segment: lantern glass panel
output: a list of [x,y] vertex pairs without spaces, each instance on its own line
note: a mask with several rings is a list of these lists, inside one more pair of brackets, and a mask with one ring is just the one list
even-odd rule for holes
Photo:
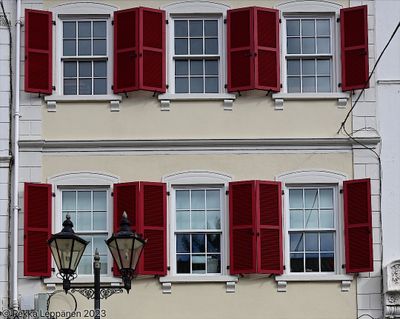
[[107,242],[107,245],[112,255],[114,260],[117,264],[118,265],[118,269],[121,269],[121,263],[119,255],[119,252],[116,244],[116,240],[115,238],[112,240]]
[[116,240],[118,244],[118,247],[120,252],[122,268],[131,268],[132,255],[133,247],[133,243],[134,239],[132,238],[117,238]]

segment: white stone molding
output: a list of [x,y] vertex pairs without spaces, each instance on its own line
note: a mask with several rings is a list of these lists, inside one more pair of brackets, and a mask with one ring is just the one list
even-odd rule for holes
[[395,260],[388,264],[384,269],[384,310],[385,318],[400,318],[400,260]]

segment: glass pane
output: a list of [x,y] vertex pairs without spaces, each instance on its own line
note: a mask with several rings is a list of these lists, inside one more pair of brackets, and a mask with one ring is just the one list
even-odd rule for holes
[[190,251],[190,235],[188,234],[177,234],[176,237],[176,252],[179,253],[189,253]]
[[79,230],[92,230],[91,219],[91,213],[89,212],[79,212],[77,215],[77,222],[76,229]]
[[204,22],[205,32],[205,36],[218,36],[218,24],[216,20],[207,20],[205,21]]
[[174,30],[175,28],[174,34],[175,32],[175,37],[186,37],[188,34],[188,27],[187,20],[175,20],[174,25]]
[[300,21],[298,20],[287,20],[287,24],[286,22],[287,28],[287,36],[299,36],[300,34]]
[[79,82],[79,94],[82,95],[89,95],[91,94],[92,84],[92,80],[90,79],[80,79]]
[[198,36],[202,36],[203,34],[203,21],[201,21],[191,20],[193,21],[189,21],[189,25],[190,35],[192,37]]
[[205,74],[208,75],[218,75],[218,61],[216,60],[208,60],[206,61],[205,62]]
[[300,53],[300,38],[288,38],[287,41],[287,50],[288,54],[296,54]]
[[202,75],[203,73],[203,62],[201,59],[200,61],[196,60],[192,60],[191,62],[190,60],[190,74],[193,75]]
[[[94,213],[93,224],[94,224],[93,227],[94,230],[107,230],[107,213],[105,212],[96,212],[98,213]],[[104,241],[103,244],[104,246]]]
[[305,192],[305,208],[318,208],[318,190],[316,189],[306,189]]
[[91,41],[89,40],[78,40],[78,55],[91,55]]
[[205,229],[205,212],[203,211],[192,211],[191,222],[191,228],[194,229]]
[[177,211],[176,214],[176,229],[180,230],[185,229],[190,229],[190,215],[189,211]]
[[203,190],[192,190],[191,193],[191,209],[205,209],[205,191]]
[[205,252],[205,235],[203,234],[193,234],[192,237],[192,253],[201,253]]
[[177,257],[177,273],[190,273],[190,255],[186,254],[184,255],[178,254]]
[[317,20],[317,36],[329,36],[330,34],[330,24],[328,19],[324,20]]
[[220,273],[221,271],[221,256],[217,254],[218,255],[208,255],[207,258],[207,273]]
[[175,39],[175,54],[179,55],[180,54],[188,54],[188,40],[186,39]]
[[318,241],[318,233],[305,233],[305,250],[308,251],[318,251],[319,246]]
[[98,248],[97,249],[100,255],[107,255],[107,247],[104,241],[107,238],[104,236],[93,236],[93,238],[92,240],[94,249]]
[[290,236],[290,252],[304,251],[304,248],[303,233],[291,233]]
[[179,209],[188,209],[190,208],[189,203],[189,191],[187,190],[177,190],[176,193],[176,208]]
[[320,250],[323,251],[330,251],[330,252],[334,251],[334,233],[330,232],[328,233],[320,233]]
[[189,91],[189,87],[188,78],[175,78],[175,92],[178,93],[188,93]]
[[202,93],[204,92],[203,83],[203,78],[190,78],[190,92],[193,93]]
[[333,189],[321,189],[319,190],[320,200],[320,207],[323,208],[333,208]]
[[289,192],[289,202],[290,208],[303,208],[303,190],[301,189],[290,189]]
[[287,63],[287,69],[288,75],[300,75],[300,60],[288,60]]
[[213,252],[221,252],[220,243],[220,234],[208,234],[207,237],[207,251],[208,253]]
[[75,79],[67,79],[65,80],[64,81],[64,95],[76,95],[77,93],[77,80]]
[[81,274],[91,274],[92,272],[92,257],[90,256],[84,255],[82,257],[78,267],[78,273]]
[[315,73],[315,60],[302,60],[302,74],[305,75],[314,75]]
[[318,228],[318,210],[306,210],[305,215],[305,228]]
[[63,40],[63,55],[66,56],[75,56],[76,54],[76,41],[74,40]]
[[304,257],[303,253],[291,253],[290,256],[290,266],[291,272],[304,272]]
[[315,39],[313,38],[303,38],[302,41],[302,53],[305,54],[311,54],[315,53]]
[[306,272],[318,272],[319,270],[319,255],[316,253],[307,253],[305,254],[306,260]]
[[188,61],[175,61],[175,74],[178,75],[188,75]]
[[317,74],[320,75],[330,75],[330,60],[317,60]]
[[106,201],[106,191],[94,191],[93,194],[93,198],[94,202],[93,206],[93,210],[98,211],[105,211],[107,210]]
[[320,213],[320,227],[323,228],[333,228],[334,226],[334,215],[333,210],[321,210]]
[[303,210],[290,210],[290,228],[303,228],[304,226],[304,215]]
[[317,53],[323,54],[324,53],[330,53],[330,39],[328,38],[317,38]]
[[317,86],[318,92],[330,92],[331,90],[331,84],[330,77],[318,77],[317,80]]
[[92,75],[92,62],[79,62],[79,77],[91,77]]
[[91,22],[84,22],[80,21],[82,22],[78,22],[78,37],[81,38],[90,38],[91,36]]
[[212,38],[214,39],[206,39],[205,42],[205,54],[218,54],[218,39],[216,38]]
[[332,253],[321,253],[321,271],[328,272],[333,272],[334,270],[334,254]]
[[76,36],[76,23],[74,22],[63,22],[63,38],[75,38]]
[[313,20],[303,20],[301,21],[302,31],[302,36],[314,36],[315,34],[315,21]]
[[316,92],[315,77],[304,77],[303,80],[302,87],[302,91],[305,92]]
[[78,210],[91,210],[91,192],[89,191],[79,191],[78,194],[78,206],[77,204]]
[[94,40],[93,41],[93,55],[106,55],[106,40],[104,39],[96,40],[98,39]]
[[107,260],[107,256],[100,256],[100,263],[101,261],[100,270],[100,274],[107,274],[108,264]]
[[192,273],[202,274],[206,273],[206,260],[205,255],[193,255],[192,258]]
[[107,80],[105,79],[94,79],[94,94],[99,95],[106,94],[107,92]]
[[105,61],[95,61],[94,64],[94,76],[97,77],[106,77],[107,75],[107,62]]
[[93,36],[96,37],[101,38],[105,38],[106,36],[106,22],[104,21],[96,21],[98,22],[93,22]]
[[206,193],[206,200],[207,206],[206,204],[207,209],[219,209],[220,207],[220,191],[218,190],[207,190]]
[[203,40],[201,39],[190,39],[190,54],[203,54]]
[[291,77],[287,79],[288,88],[288,92],[291,93],[301,92],[301,86],[300,77]]
[[76,192],[72,191],[63,191],[62,194],[62,210],[75,210],[76,208]]
[[205,79],[205,93],[217,93],[219,92],[218,87],[218,78],[215,77],[211,78],[210,79],[209,77]]
[[221,229],[221,222],[220,211],[208,211],[207,214],[207,229]]

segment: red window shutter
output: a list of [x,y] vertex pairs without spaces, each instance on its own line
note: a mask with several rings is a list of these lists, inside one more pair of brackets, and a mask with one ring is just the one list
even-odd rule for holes
[[371,202],[371,194],[370,179],[361,179],[359,180],[353,180],[345,181],[343,185],[344,195],[344,226],[345,232],[346,264],[346,273],[352,273],[373,271],[372,229]]
[[[138,231],[139,203],[139,182],[131,182],[127,183],[114,184],[113,191],[114,210],[113,215],[113,231],[118,232],[123,212],[127,213],[128,220],[130,221],[132,230],[134,231]],[[115,276],[120,276],[117,265],[114,261],[113,272]]]
[[140,184],[141,228],[143,236],[147,241],[146,245],[143,251],[143,255],[140,261],[140,264],[138,272],[140,274],[153,275],[167,275],[166,242],[166,183],[142,182]]
[[283,274],[282,231],[282,217],[281,186],[281,182],[257,181],[257,217],[258,221],[257,232],[258,241],[257,246],[257,267],[258,273],[279,274]]
[[256,273],[256,238],[255,234],[256,214],[256,194],[255,189],[256,185],[255,181],[242,181],[238,182],[231,182],[229,185],[229,212],[230,234],[230,273],[233,274]]
[[257,7],[255,10],[255,30],[254,34],[255,38],[255,88],[262,90],[270,90],[276,92],[280,92],[280,73],[279,28],[279,11],[277,10]]
[[341,43],[342,80],[342,91],[346,91],[365,88],[364,86],[369,87],[369,83],[367,83],[369,75],[368,52],[368,36],[367,13],[367,5],[342,9],[341,8],[340,15]]
[[139,58],[139,83],[141,90],[145,90],[164,93],[166,90],[166,66],[165,43],[165,12],[166,11],[140,7],[140,15]]
[[24,188],[24,276],[30,276],[51,277],[51,254],[48,245],[48,240],[51,235],[52,194],[50,184],[43,184],[25,183]]
[[242,8],[227,11],[227,48],[228,78],[227,88],[228,92],[251,90],[254,89],[254,61],[253,57],[254,51],[254,8],[248,7],[250,8]]
[[52,12],[26,9],[25,12],[25,91],[35,93],[52,94]]
[[113,89],[114,93],[127,92],[138,90],[138,27],[139,21],[137,8],[133,8],[114,12],[114,60]]

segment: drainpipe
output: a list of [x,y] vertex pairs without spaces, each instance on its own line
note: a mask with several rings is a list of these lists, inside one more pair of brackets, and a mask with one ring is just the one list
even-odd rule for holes
[[19,166],[19,132],[20,110],[20,61],[21,39],[21,0],[16,0],[17,6],[16,26],[15,61],[15,71],[14,112],[13,116],[14,118],[14,135],[13,137],[14,141],[13,145],[14,159],[14,171],[12,183],[13,196],[12,205],[13,216],[12,243],[12,288],[12,307],[14,310],[18,310],[18,228],[19,206],[18,200]]

